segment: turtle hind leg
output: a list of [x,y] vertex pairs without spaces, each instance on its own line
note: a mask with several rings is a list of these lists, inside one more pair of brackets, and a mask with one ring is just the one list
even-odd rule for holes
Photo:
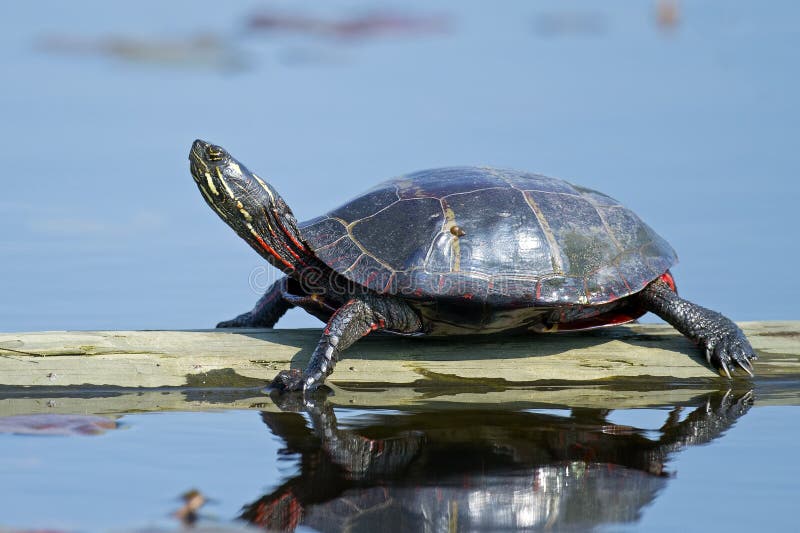
[[369,294],[362,294],[350,300],[340,307],[330,318],[305,370],[293,369],[281,371],[267,389],[281,393],[291,391],[303,391],[312,390],[322,385],[326,377],[331,374],[342,352],[363,336],[378,330],[389,330],[400,333],[414,333],[421,330],[422,324],[415,311],[400,299]]
[[751,363],[757,356],[741,329],[729,319],[721,314],[680,298],[665,281],[659,278],[651,283],[635,296],[645,309],[654,313],[673,326],[681,333],[698,344],[704,351],[709,364],[724,371],[730,379],[730,370],[736,364],[752,376],[753,370]]
[[272,328],[277,321],[290,309],[295,306],[283,298],[287,278],[283,278],[273,284],[258,301],[252,310],[239,315],[233,319],[221,322],[217,324],[216,328]]

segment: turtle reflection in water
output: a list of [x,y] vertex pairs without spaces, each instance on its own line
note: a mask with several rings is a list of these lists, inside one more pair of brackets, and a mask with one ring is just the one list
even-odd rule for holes
[[[300,472],[267,495],[244,507],[241,518],[269,530],[293,530],[302,524],[320,531],[427,531],[541,529],[587,530],[595,525],[636,521],[642,508],[652,502],[668,480],[665,464],[671,453],[685,446],[708,443],[721,435],[752,406],[752,393],[736,394],[729,391],[702,396],[686,405],[672,408],[658,432],[613,424],[607,420],[608,410],[572,409],[570,417],[525,411],[465,410],[359,415],[359,428],[339,429],[332,405],[326,401],[300,400],[293,396],[276,397],[282,408],[308,413],[313,427],[307,428],[304,416],[295,412],[261,413],[271,431],[286,442],[281,454],[299,454]],[[694,408],[684,418],[681,410]]]
[[378,330],[404,335],[486,334],[507,331],[532,332],[581,329],[629,322],[651,310],[701,346],[709,363],[729,374],[737,365],[750,374],[755,353],[740,329],[727,317],[678,297],[670,270],[677,259],[672,247],[632,212],[604,194],[559,180],[520,171],[467,167],[426,170],[385,182],[327,214],[300,225],[277,191],[218,146],[196,140],[189,154],[191,173],[206,201],[236,233],[287,276],[270,287],[253,309],[217,327],[272,327],[289,308],[298,306],[328,323],[305,371],[283,370],[272,382],[274,391],[303,391],[317,388],[332,371],[343,351],[364,335]]

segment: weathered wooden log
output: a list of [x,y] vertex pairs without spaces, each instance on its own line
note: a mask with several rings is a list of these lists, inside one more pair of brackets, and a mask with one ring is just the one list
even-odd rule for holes
[[[700,394],[729,387],[755,388],[762,404],[800,404],[800,322],[757,322],[741,324],[759,355],[753,380],[740,372],[733,384],[710,370],[691,343],[664,325],[634,325],[581,333],[516,337],[411,339],[385,335],[364,339],[349,350],[329,380],[335,391],[333,402],[339,405],[381,407],[433,404],[444,407],[463,404],[625,408],[680,403]],[[259,390],[283,367],[304,367],[318,339],[319,330],[206,330],[198,331],[141,331],[0,333],[0,415],[37,412],[114,413],[171,409],[248,408],[275,408]]]
[[[387,335],[364,338],[349,349],[328,381],[341,385],[420,385],[426,383],[477,380],[485,385],[502,386],[622,379],[701,380],[721,379],[700,357],[697,348],[667,325],[636,325],[580,333],[506,337],[469,337],[438,339],[406,338]],[[269,381],[279,369],[304,366],[318,339],[319,330],[239,330],[159,331],[88,331],[17,333],[0,333],[0,386],[35,387],[257,387]],[[783,322],[754,322],[741,324],[760,357],[755,366],[758,379],[800,375],[800,321]]]

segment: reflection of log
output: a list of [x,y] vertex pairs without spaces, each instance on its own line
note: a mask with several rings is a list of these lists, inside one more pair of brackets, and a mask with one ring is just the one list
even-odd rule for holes
[[[335,395],[329,399],[334,406],[393,409],[414,406],[434,406],[438,409],[493,407],[546,408],[583,408],[600,407],[618,409],[684,404],[701,395],[717,389],[698,385],[671,390],[613,390],[602,386],[560,387],[524,387],[495,391],[479,389],[471,393],[463,393],[464,389],[453,390],[447,387],[418,389],[407,387],[394,387],[377,389],[343,388],[334,387]],[[224,409],[253,409],[273,411],[277,410],[272,401],[257,389],[229,390],[167,390],[161,389],[77,390],[73,388],[57,389],[12,389],[0,387],[0,416],[39,413],[79,413],[108,415],[134,412]],[[782,390],[782,394],[758,395],[758,405],[800,404],[800,392],[794,390],[791,395]]]
[[[349,349],[329,381],[338,388],[333,403],[368,406],[402,405],[421,401],[486,403],[511,402],[593,406],[612,403],[606,407],[644,406],[683,400],[702,391],[727,387],[727,381],[715,375],[699,357],[694,346],[666,325],[632,325],[593,332],[516,337],[437,339],[410,339],[384,335],[364,339]],[[168,408],[250,407],[264,399],[258,390],[279,370],[288,366],[303,367],[318,338],[319,330],[214,330],[210,331],[59,332],[0,333],[0,398],[6,404],[1,413],[31,412],[32,407],[11,408],[7,402],[42,402],[41,410],[47,410],[47,398],[61,398],[56,404],[84,396],[82,412],[120,412],[135,404],[144,410]],[[775,389],[774,383],[800,377],[800,321],[744,323],[743,327],[761,358],[755,363],[757,397],[780,403],[797,403],[797,392]],[[122,388],[190,387],[191,392],[161,391],[121,399]],[[739,373],[735,382],[747,386],[747,377]],[[240,389],[235,394],[211,391],[211,389]],[[380,394],[369,394],[378,387]]]

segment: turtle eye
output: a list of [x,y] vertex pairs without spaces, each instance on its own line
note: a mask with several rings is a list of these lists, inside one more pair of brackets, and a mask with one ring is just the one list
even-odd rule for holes
[[213,161],[217,161],[222,160],[223,156],[222,150],[218,147],[213,145],[206,145],[206,154],[209,160]]

